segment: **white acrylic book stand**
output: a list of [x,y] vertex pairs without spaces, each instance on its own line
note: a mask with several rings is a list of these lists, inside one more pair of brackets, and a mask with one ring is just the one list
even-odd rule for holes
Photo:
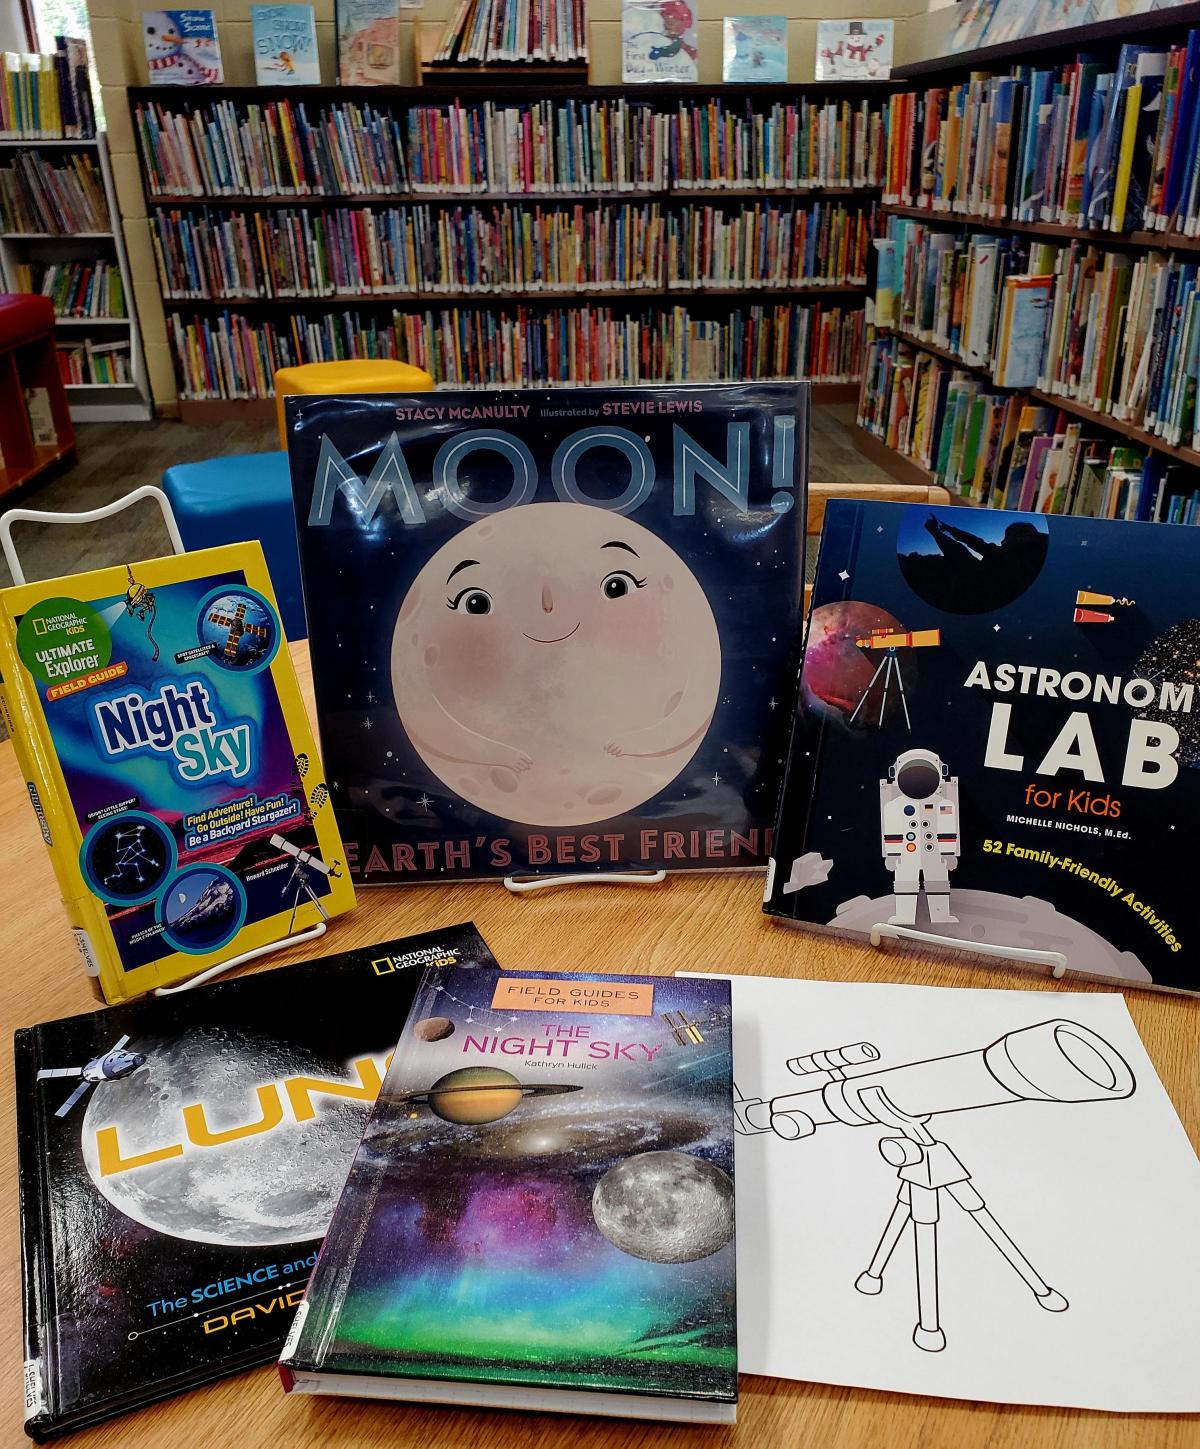
[[[9,510],[0,519],[0,546],[15,584],[25,584],[27,580],[11,536],[13,523],[26,521],[46,524],[88,524],[106,519],[145,499],[155,502],[161,514],[175,555],[186,552],[169,500],[159,487],[144,485],[100,508],[83,512],[53,512],[21,508]],[[310,928],[235,956],[171,986],[155,988],[155,996],[171,995],[199,986],[236,967],[263,956],[322,936],[328,929],[327,919]],[[318,910],[325,913],[317,901]]]

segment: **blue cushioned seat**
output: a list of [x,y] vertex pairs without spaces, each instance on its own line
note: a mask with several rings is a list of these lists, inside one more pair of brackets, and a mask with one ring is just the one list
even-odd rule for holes
[[166,470],[162,480],[186,547],[191,550],[257,538],[262,544],[287,636],[293,640],[307,637],[287,454],[280,452],[218,457],[203,462],[174,465]]

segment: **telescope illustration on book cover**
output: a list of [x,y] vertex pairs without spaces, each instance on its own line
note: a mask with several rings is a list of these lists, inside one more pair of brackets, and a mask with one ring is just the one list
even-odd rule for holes
[[885,1068],[878,1067],[881,1053],[872,1043],[862,1042],[787,1059],[786,1068],[804,1081],[800,1089],[768,1099],[744,1096],[734,1081],[735,1131],[743,1137],[771,1134],[793,1143],[827,1126],[881,1126],[887,1130],[876,1145],[883,1160],[896,1170],[900,1190],[866,1269],[854,1281],[859,1293],[873,1297],[882,1291],[884,1272],[910,1221],[913,1229],[918,1316],[912,1342],[926,1352],[939,1352],[947,1346],[939,1309],[938,1230],[943,1208],[953,1202],[970,1217],[1047,1312],[1066,1311],[1069,1301],[1043,1279],[986,1205],[963,1161],[929,1128],[932,1117],[1019,1102],[1091,1103],[1131,1097],[1137,1085],[1128,1063],[1105,1039],[1083,1025],[1064,1019],[1052,1019],[1010,1032],[983,1048]]

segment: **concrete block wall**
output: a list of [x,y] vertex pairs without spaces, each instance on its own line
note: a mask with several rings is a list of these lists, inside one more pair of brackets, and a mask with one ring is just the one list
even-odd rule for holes
[[[128,252],[149,377],[158,412],[172,414],[177,408],[176,384],[142,190],[126,88],[147,83],[147,73],[142,34],[142,0],[89,0],[93,42],[108,128],[115,183]],[[697,0],[700,38],[700,79],[719,83],[722,63],[722,21],[725,14],[786,14],[789,19],[790,79],[797,81],[813,79],[817,20],[834,16],[896,19],[896,63],[907,58],[906,20],[925,9],[925,0],[856,0],[853,4],[820,0]],[[254,84],[249,0],[208,0],[216,16],[227,84]],[[621,81],[620,0],[590,0],[592,80],[599,85]],[[313,0],[323,84],[336,82],[336,35],[333,0]],[[445,23],[456,0],[429,0],[423,9],[401,12],[410,34],[417,23]],[[403,49],[406,67],[403,83],[415,83],[415,37]]]

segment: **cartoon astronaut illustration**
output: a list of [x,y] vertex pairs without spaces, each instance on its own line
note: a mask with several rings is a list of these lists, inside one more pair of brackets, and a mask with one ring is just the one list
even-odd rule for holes
[[894,875],[894,913],[890,918],[891,924],[915,925],[918,897],[924,891],[931,924],[957,922],[950,910],[949,872],[957,866],[960,850],[958,781],[934,751],[922,747],[902,751],[880,784],[882,850],[886,866]]

